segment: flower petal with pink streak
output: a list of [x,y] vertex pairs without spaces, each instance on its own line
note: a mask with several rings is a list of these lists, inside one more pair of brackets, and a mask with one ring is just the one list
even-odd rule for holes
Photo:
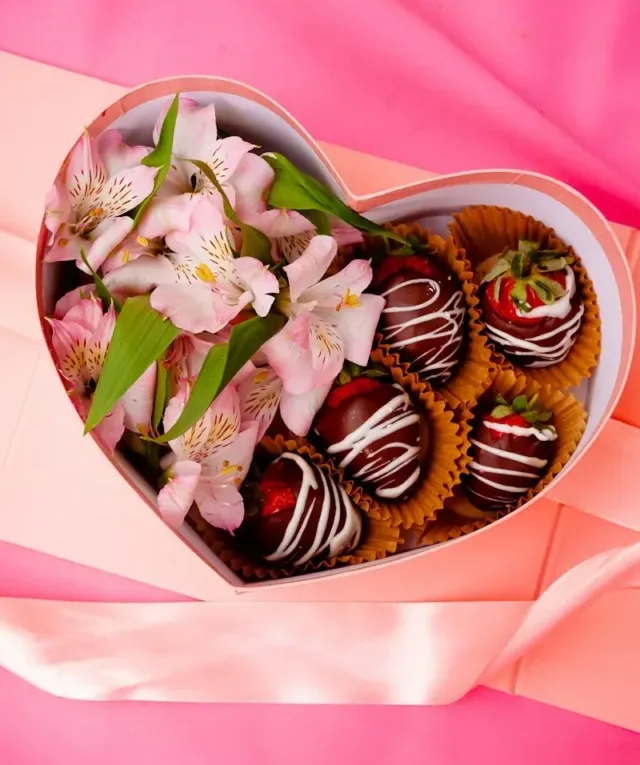
[[332,318],[344,344],[344,355],[346,359],[364,367],[368,362],[380,316],[385,304],[385,298],[370,294],[361,294],[359,298],[359,305],[351,307],[345,306]]
[[[189,159],[201,159],[211,168],[219,184],[225,184],[236,171],[242,159],[253,149],[254,145],[247,142],[238,136],[232,136],[227,138],[217,140],[212,148],[211,153],[207,156],[180,155]],[[196,168],[196,192],[202,192],[203,190],[215,188],[211,182],[200,170]]]
[[95,200],[95,207],[101,209],[103,217],[116,217],[128,212],[137,206],[152,192],[158,168],[139,165],[138,166],[126,169],[108,179]]
[[344,363],[344,344],[341,336],[331,323],[323,319],[317,311],[310,315],[310,347],[313,370],[316,376],[316,386],[332,382],[341,370]]
[[68,234],[66,228],[60,229],[53,242],[51,247],[44,256],[43,261],[49,263],[76,260],[80,257],[81,249],[87,250],[89,246],[88,240],[81,238],[83,237]]
[[[151,306],[165,318],[169,319],[178,327],[186,331],[196,334],[205,331],[215,333],[228,324],[243,308],[242,304],[230,305],[218,294],[205,285],[191,284],[167,284],[157,287],[151,295]],[[247,303],[251,296],[247,296]]]
[[90,331],[76,322],[54,319],[49,319],[52,332],[52,344],[57,362],[57,366],[61,373],[74,389],[84,390],[85,378],[85,356],[86,344],[91,335]]
[[63,319],[70,310],[81,301],[89,298],[95,294],[95,284],[86,284],[73,289],[61,297],[57,302],[54,309],[53,316],[56,319]]
[[282,383],[276,372],[268,367],[266,368],[254,368],[239,385],[238,390],[240,398],[242,421],[255,421],[258,425],[258,441],[264,435],[274,418],[279,406],[282,392]]
[[357,259],[352,261],[344,268],[334,275],[315,284],[305,291],[304,297],[305,301],[315,301],[323,307],[338,309],[347,291],[357,298],[370,284],[372,277],[372,269],[370,263],[363,259]]
[[[95,329],[87,343],[86,352],[85,365],[87,372],[89,378],[95,381],[99,379],[104,363],[109,344],[111,340],[115,326],[116,320],[116,314],[112,302],[108,309],[100,319]],[[76,306],[70,313],[75,312]]]
[[140,236],[149,239],[166,236],[174,231],[185,232],[189,230],[192,214],[198,201],[198,197],[190,194],[181,194],[176,196],[165,198],[154,198],[148,207],[137,229]]
[[313,237],[305,251],[299,258],[283,268],[289,281],[291,298],[294,302],[298,301],[302,294],[318,282],[323,276],[337,253],[337,244],[331,237],[318,235]]
[[294,236],[307,232],[315,231],[315,226],[304,216],[300,213],[292,210],[278,209],[273,209],[264,212],[257,216],[250,218],[248,222],[263,233],[270,238],[280,238]]
[[79,219],[85,216],[96,204],[107,181],[106,171],[92,141],[86,130],[72,150],[70,156],[66,176],[66,185],[68,190],[70,206]]
[[275,172],[266,160],[253,153],[247,153],[241,159],[236,170],[228,181],[236,191],[235,213],[244,221],[249,222],[250,218],[266,211],[266,194],[275,176]]
[[280,414],[286,426],[294,433],[299,436],[306,436],[310,430],[313,420],[323,404],[332,387],[333,382],[329,382],[313,389],[305,394],[294,395],[287,391],[283,391],[280,403]]
[[121,402],[117,402],[109,414],[106,415],[96,428],[92,431],[95,437],[108,452],[113,452],[124,433],[124,408]]
[[158,508],[162,517],[170,526],[177,528],[182,524],[194,500],[201,472],[201,467],[198,463],[191,461],[178,461],[170,469],[168,482],[160,491],[158,497]]
[[252,293],[253,297],[252,304],[254,309],[259,316],[267,316],[274,302],[274,297],[279,291],[279,285],[277,277],[273,274],[265,264],[252,257],[239,257],[234,262],[236,274],[241,286]]
[[157,366],[154,362],[125,393],[121,399],[124,409],[124,423],[126,429],[137,433],[148,434],[151,424],[155,394]]
[[331,235],[336,241],[339,247],[341,247],[361,243],[363,240],[363,234],[357,229],[341,221],[340,219],[332,217],[330,220],[331,224]]
[[79,325],[92,335],[97,330],[103,318],[104,313],[101,302],[93,296],[89,297],[75,304],[68,312],[65,317],[65,323],[74,323]]
[[95,146],[109,177],[129,168],[139,165],[142,161],[151,151],[150,147],[140,146],[130,146],[124,140],[122,134],[117,130],[111,129],[102,133],[95,141]]

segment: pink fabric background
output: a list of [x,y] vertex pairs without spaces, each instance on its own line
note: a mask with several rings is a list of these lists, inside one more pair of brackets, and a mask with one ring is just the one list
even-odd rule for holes
[[[295,113],[318,138],[438,171],[491,166],[518,166],[549,173],[579,188],[615,220],[640,227],[640,154],[635,147],[640,130],[640,55],[636,41],[640,26],[640,6],[636,0],[544,0],[322,0],[239,0],[125,1],[3,0],[0,4],[0,49],[124,84],[182,73],[215,73],[242,79],[269,92]],[[550,707],[482,689],[450,708],[388,708],[238,707],[221,705],[83,704],[48,697],[7,674],[0,674],[0,754],[15,765],[57,762],[173,765],[211,762],[212,752],[227,763],[282,763],[299,760],[312,765],[338,757],[357,761],[459,763],[636,763],[640,755],[639,736]],[[0,544],[0,594],[58,598],[131,600],[168,599],[168,594],[16,548]]]

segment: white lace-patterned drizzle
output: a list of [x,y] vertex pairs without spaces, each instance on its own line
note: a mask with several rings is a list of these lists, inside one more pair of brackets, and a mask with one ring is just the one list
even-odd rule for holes
[[[573,317],[569,318],[554,330],[526,339],[519,338],[497,328],[490,323],[486,324],[489,338],[502,348],[509,356],[537,356],[536,360],[526,361],[524,365],[531,368],[548,366],[559,362],[565,359],[575,341],[575,337],[580,327],[585,305],[581,303],[578,311]],[[551,305],[538,306],[528,313],[519,313],[522,317],[533,318],[564,318],[570,315],[571,307],[571,300],[576,293],[575,275],[571,268],[567,267],[565,271],[567,292]],[[550,345],[542,344],[551,338],[557,338],[557,342]]]
[[[294,461],[302,472],[302,484],[297,497],[295,508],[280,545],[272,554],[264,556],[267,561],[280,561],[291,557],[299,544],[309,523],[316,523],[316,530],[312,543],[306,551],[302,550],[299,557],[289,561],[294,566],[300,566],[327,551],[329,559],[356,547],[361,536],[362,524],[360,513],[355,509],[343,488],[337,486],[333,480],[327,478],[321,469],[309,463],[299,455],[285,452],[278,460],[286,459]],[[310,492],[316,492],[316,496],[308,503]],[[316,502],[322,502],[318,512],[316,508]],[[328,525],[332,520],[332,524],[327,534]]]
[[[547,466],[548,461],[544,459],[528,456],[498,448],[471,438],[471,444],[478,449],[492,455],[503,459],[507,467],[484,466],[473,459],[468,466],[470,474],[478,481],[501,492],[520,496],[536,484],[540,477],[542,469]],[[540,429],[533,427],[528,428],[485,421],[484,425],[502,434],[511,434],[521,437],[532,437],[542,441],[552,441],[557,439],[557,432],[551,425]],[[517,496],[512,499],[506,498],[487,497],[470,486],[466,490],[471,497],[475,496],[493,503],[507,505],[513,504]],[[509,477],[527,478],[527,485],[508,483]],[[525,470],[526,466],[535,470]]]
[[[419,453],[420,448],[419,441],[414,444],[409,444],[399,441],[390,441],[372,452],[369,462],[352,476],[374,485],[376,494],[381,497],[393,499],[403,495],[418,479],[420,474]],[[414,408],[408,395],[398,386],[393,386],[399,388],[400,393],[377,410],[373,415],[341,441],[328,447],[326,451],[330,454],[346,453],[340,463],[340,468],[347,468],[364,449],[389,436],[419,421],[420,417]],[[413,462],[416,467],[402,484],[394,484],[393,475]],[[399,451],[399,455],[390,460],[385,454],[390,450]]]
[[[424,334],[392,342],[389,348],[401,351],[405,346],[426,340],[443,339],[442,345],[429,349],[412,361],[412,366],[422,379],[433,381],[446,381],[458,360],[458,353],[463,337],[461,329],[465,314],[463,291],[457,290],[440,310],[430,313],[426,312],[440,297],[440,285],[434,280],[425,277],[408,280],[385,291],[382,296],[386,298],[395,291],[414,284],[426,284],[431,286],[433,293],[429,299],[418,305],[411,306],[385,307],[383,314],[398,314],[420,310],[426,313],[383,328],[385,341],[391,341],[406,329],[418,325],[426,324]],[[444,320],[444,324],[429,331],[428,324]]]

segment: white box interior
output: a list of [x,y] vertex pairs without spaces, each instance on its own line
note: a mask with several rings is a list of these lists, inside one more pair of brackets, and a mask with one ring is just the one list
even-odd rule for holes
[[[585,403],[590,414],[585,435],[576,453],[580,452],[596,428],[611,398],[621,361],[622,317],[619,294],[614,274],[604,251],[586,225],[564,205],[546,194],[512,182],[508,184],[482,183],[430,190],[369,210],[367,216],[379,223],[412,219],[419,221],[444,236],[453,213],[468,205],[479,204],[507,206],[531,215],[553,228],[564,241],[573,246],[584,262],[598,294],[602,323],[602,352],[599,365],[592,379],[575,392]],[[228,133],[237,134],[268,151],[280,151],[299,167],[325,183],[336,193],[341,193],[332,176],[295,130],[267,108],[245,98],[221,93],[198,92],[185,94],[201,104],[215,103],[219,127]],[[128,142],[152,146],[152,130],[166,98],[145,102],[116,120],[111,126],[120,130]],[[246,584],[215,556],[193,530],[185,524],[180,532],[184,539],[226,579],[237,587],[258,587],[282,584],[282,580],[251,584]],[[140,488],[152,504],[156,505],[156,494],[128,462],[118,455],[117,464]],[[43,281],[46,311],[53,311],[57,268],[46,267]],[[336,575],[335,570],[295,577],[296,582],[313,577]],[[401,553],[393,558],[430,552],[422,548]],[[362,566],[377,566],[385,561],[376,561]]]

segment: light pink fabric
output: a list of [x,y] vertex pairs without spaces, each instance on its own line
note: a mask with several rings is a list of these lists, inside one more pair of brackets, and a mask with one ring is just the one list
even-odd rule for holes
[[[225,33],[214,32],[222,3],[166,3],[58,3],[54,14],[50,4],[4,0],[0,7],[0,44],[3,48],[124,83],[184,72],[214,72],[244,79],[268,91],[290,108],[319,137],[440,171],[495,165],[523,166],[557,175],[585,192],[614,219],[640,223],[637,140],[640,112],[636,90],[640,65],[636,42],[639,8],[634,0],[532,4],[531,0],[459,0],[455,3],[425,2],[359,2],[292,3],[287,1],[224,3]],[[501,701],[497,694],[477,694],[456,708],[403,710],[372,709],[296,710],[284,708],[174,707],[165,710],[128,704],[105,708],[51,699],[10,678],[0,688],[0,703],[13,711],[0,725],[0,745],[12,746],[10,762],[49,763],[52,740],[70,764],[85,762],[93,743],[98,764],[119,760],[125,747],[133,761],[175,762],[191,752],[190,762],[210,761],[210,731],[219,736],[227,762],[235,744],[244,762],[282,761],[305,752],[293,744],[293,730],[321,763],[331,756],[365,754],[373,759],[414,762],[416,749],[428,743],[435,763],[522,761],[574,762],[637,761],[639,748],[635,737],[519,700]],[[12,594],[11,577],[23,582],[21,594],[87,598],[95,581],[94,597],[102,600],[103,586],[118,588],[117,598],[147,597],[147,589],[34,556],[2,552],[2,594]],[[234,731],[252,729],[259,751]],[[62,40],[73,17],[76,34]],[[50,576],[63,579],[52,590]],[[60,730],[76,728],[64,739]],[[380,734],[384,724],[394,733]],[[31,735],[37,725],[43,735]]]

